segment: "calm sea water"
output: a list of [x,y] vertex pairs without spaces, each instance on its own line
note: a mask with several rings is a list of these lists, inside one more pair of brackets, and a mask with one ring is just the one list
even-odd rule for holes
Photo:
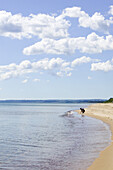
[[0,104],[0,169],[21,170],[82,170],[86,170],[87,168],[94,160],[99,154],[99,152],[109,145],[110,141],[110,131],[107,125],[102,122],[102,121],[87,117],[87,116],[82,117],[82,116],[75,113],[71,116],[63,116],[66,111],[79,109],[81,107],[85,107],[89,104],[36,104],[9,103]]

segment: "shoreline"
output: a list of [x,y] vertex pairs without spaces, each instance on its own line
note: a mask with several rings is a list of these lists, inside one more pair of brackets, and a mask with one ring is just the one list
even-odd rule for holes
[[[86,169],[89,170],[113,170],[113,103],[106,103],[108,104],[103,103],[99,104],[101,103],[97,104],[94,104],[90,105],[86,108],[85,109],[85,114],[83,115],[87,115],[87,116],[102,120],[105,123],[109,125],[111,132],[111,142],[109,146],[104,150],[100,152],[99,157],[95,159],[91,166]],[[80,110],[75,111],[78,112],[80,114],[81,114]]]

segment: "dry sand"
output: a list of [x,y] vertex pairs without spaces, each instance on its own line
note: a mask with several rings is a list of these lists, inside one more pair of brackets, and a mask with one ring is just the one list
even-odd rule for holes
[[[105,150],[101,152],[99,156],[87,170],[113,170],[113,103],[107,104],[103,104],[103,103],[101,104],[95,104],[88,106],[89,107],[84,110],[86,110],[85,115],[96,118],[101,120],[109,125],[112,133],[111,139],[111,143],[110,146],[108,146]],[[80,111],[76,111],[79,112],[80,114]]]

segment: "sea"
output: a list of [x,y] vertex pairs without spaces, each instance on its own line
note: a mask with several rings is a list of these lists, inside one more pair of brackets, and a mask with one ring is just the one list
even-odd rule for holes
[[77,110],[81,108],[86,108],[91,102],[85,101],[78,101],[80,102],[72,101],[68,102],[64,101],[60,102],[56,101],[51,101],[47,102],[43,101],[38,102],[36,101],[1,101],[0,104],[0,170],[64,170],[86,170],[93,162],[99,155],[101,151],[105,149],[111,142],[111,133],[108,125],[99,120],[85,116],[80,115],[73,110]]

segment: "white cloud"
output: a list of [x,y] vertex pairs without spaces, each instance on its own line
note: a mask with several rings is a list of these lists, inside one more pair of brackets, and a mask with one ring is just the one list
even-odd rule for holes
[[84,16],[85,16],[89,15],[87,14],[83,11],[82,12],[80,7],[73,6],[75,7],[73,7],[64,9],[61,15],[62,17],[66,17],[66,16],[70,17],[77,18]]
[[27,38],[33,38],[31,37],[36,36],[39,38],[56,38],[67,37],[68,35],[68,29],[70,25],[69,21],[68,21],[63,18],[52,16],[44,14],[40,14],[34,15],[32,14],[26,17],[25,17],[20,14],[16,14],[14,15],[13,16],[11,12],[1,11],[0,12],[0,35],[2,36],[14,38],[21,39],[24,37]]
[[[101,14],[99,12],[95,12],[91,17],[84,11],[82,11],[80,7],[78,7],[74,6],[74,7],[64,9],[61,14],[62,15],[56,16],[57,15],[39,14],[31,14],[27,16],[26,17],[21,14],[13,14],[4,10],[0,11],[0,36],[3,36],[13,38],[21,39],[25,37],[26,38],[31,38],[34,36],[36,36],[41,39],[47,38],[52,39],[58,39],[62,38],[69,37],[69,35],[68,30],[71,25],[71,21],[66,17],[74,18],[77,18],[79,22],[79,26],[86,28],[90,27],[89,28],[96,31],[101,31],[108,34],[109,30],[110,24],[113,24],[112,20],[108,19],[104,19],[106,18]],[[113,6],[110,6],[110,10],[109,13],[113,15]]]
[[83,56],[84,57],[76,58],[73,62],[72,60],[71,66],[74,67],[81,64],[86,63],[93,62],[97,62],[101,60],[97,59],[93,59],[89,57]]
[[64,39],[57,40],[49,39],[43,39],[42,41],[38,42],[31,46],[24,48],[23,53],[26,55],[34,55],[43,53],[50,54],[65,54],[70,53],[70,51],[74,53],[75,48],[74,50],[71,40],[71,37],[70,39],[68,38]]
[[86,15],[79,18],[79,22],[80,26],[81,26],[85,28],[89,28],[88,27],[93,30],[103,32],[108,34],[109,33],[109,29],[111,22],[110,20],[105,20],[104,16],[97,12],[95,13],[94,14],[91,18],[89,15]]
[[109,14],[113,15],[113,4],[112,6],[111,4],[110,9],[108,12]]
[[73,74],[70,72],[66,75],[69,77]]
[[93,78],[89,76],[88,75],[88,80],[91,80]]
[[85,37],[67,38],[62,39],[58,40],[48,39],[44,39],[39,42],[38,42],[31,46],[24,48],[23,53],[26,55],[35,55],[43,53],[50,54],[71,54],[76,52],[76,50],[78,50],[82,53],[87,53],[91,54],[96,53],[101,53],[106,50],[113,50],[113,36],[111,35],[105,36],[105,39],[104,36],[99,36],[95,33],[94,32],[90,34],[85,38]]
[[[71,70],[72,70],[69,66],[70,63],[63,60],[64,59],[58,58],[53,58],[49,60],[50,59],[47,58],[40,60],[36,62],[32,62],[31,64],[31,62],[27,60],[23,61],[18,65],[14,64],[4,65],[6,66],[0,66],[0,80],[4,80],[20,76],[26,74],[32,73],[39,72],[40,75],[40,71],[46,71],[50,73],[51,74],[58,75],[57,72],[60,71],[64,77],[64,75],[68,75]],[[27,78],[26,80],[22,82],[25,83],[27,82]],[[35,79],[35,81],[39,81],[39,79]]]
[[24,84],[28,82],[28,79],[26,79],[21,82]]
[[[42,70],[44,74],[45,71],[49,74],[61,77],[64,76],[68,76],[68,77],[72,75],[72,72],[76,66],[77,65],[79,65],[83,63],[93,62],[97,62],[99,60],[93,59],[92,59],[89,57],[84,56],[80,58],[76,58],[74,61],[69,62],[64,60],[61,58],[53,58],[51,59],[45,58],[41,60],[39,60],[35,62],[31,62],[28,60],[23,61],[19,64],[17,65],[13,63],[8,65],[0,66],[0,80],[5,80],[17,77],[24,75],[28,76],[29,75],[27,74],[34,73],[39,73],[39,75]],[[29,77],[26,78],[26,79],[21,82],[26,84],[29,78]],[[36,78],[32,81],[37,82],[41,80]]]
[[75,59],[72,63],[72,67],[76,67],[74,66],[79,65],[83,63],[87,63],[91,62],[92,59],[89,57],[83,56],[83,57]]
[[40,82],[40,79],[35,78],[33,81],[36,82]]
[[[89,28],[93,30],[102,32],[107,33],[109,33],[109,29],[110,25],[112,22],[109,20],[107,19],[106,21],[105,17],[98,12],[95,12],[91,17],[84,11],[82,11],[80,7],[75,7],[77,6],[70,8],[68,8],[64,9],[62,13],[62,17],[66,17],[67,16],[73,18],[71,17],[76,18],[78,18],[79,24],[79,26],[81,26],[85,28]],[[111,9],[113,8],[111,5]]]
[[109,61],[109,60],[105,62],[93,63],[91,65],[91,71],[106,71],[104,72],[112,71],[113,69],[113,65],[112,61]]

